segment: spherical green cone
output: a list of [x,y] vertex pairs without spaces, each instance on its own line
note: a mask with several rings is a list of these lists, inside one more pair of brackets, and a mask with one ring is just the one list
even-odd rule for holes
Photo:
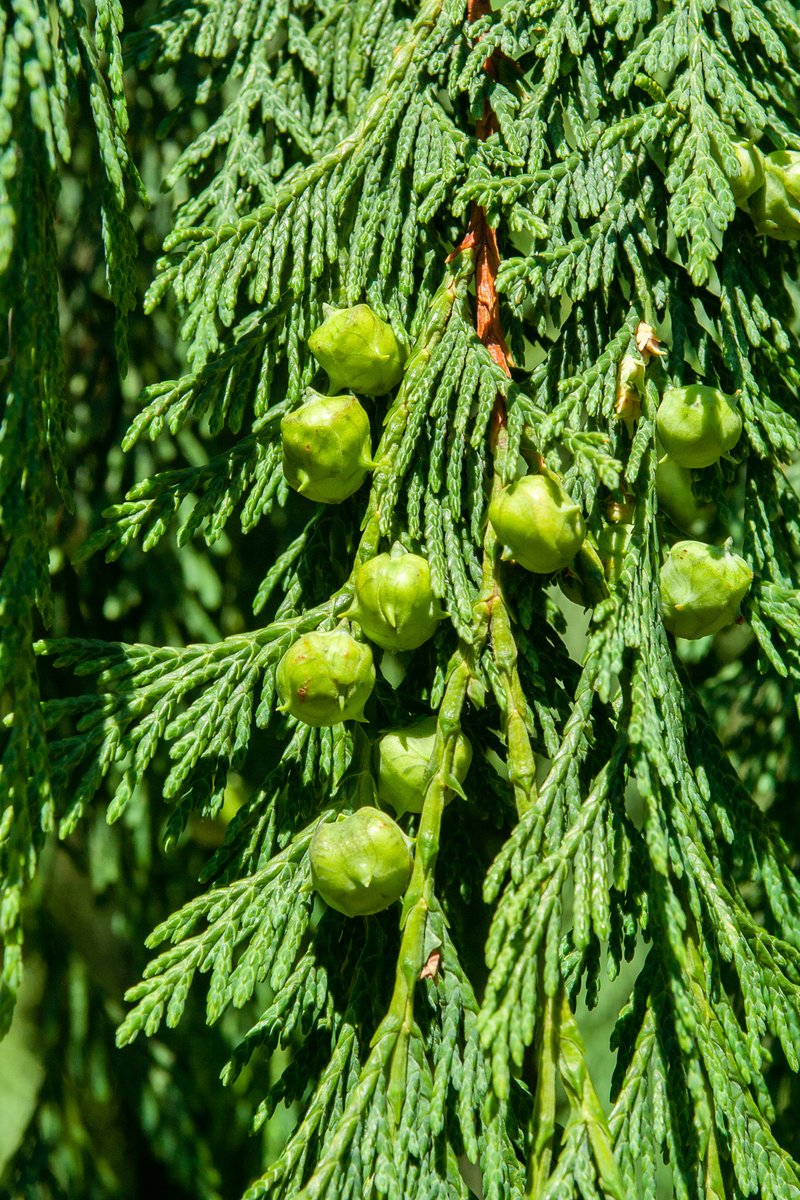
[[348,389],[367,395],[383,395],[399,383],[403,373],[404,354],[390,326],[379,318],[366,303],[351,308],[336,310],[326,306],[327,317],[308,339],[308,345],[317,360],[328,374],[332,391]]
[[733,147],[737,162],[737,170],[728,177],[736,205],[746,208],[746,201],[765,183],[765,172],[764,157],[760,150],[751,142],[735,142]]
[[780,240],[800,240],[800,151],[778,151],[768,154],[764,161],[765,177],[763,186],[750,197],[748,206],[758,233]]
[[[390,730],[379,737],[376,746],[378,796],[382,803],[390,803],[400,817],[407,811],[419,813],[423,810],[425,777],[434,747],[437,723],[436,717],[427,717],[403,729]],[[459,788],[466,777],[472,758],[472,748],[467,738],[460,733],[457,739],[452,766],[451,783]],[[451,789],[446,798],[449,802],[453,793]]]
[[580,508],[556,482],[542,475],[529,475],[506,487],[492,499],[489,509],[489,519],[499,539],[518,563],[529,571],[546,574],[562,569],[574,558],[584,540],[585,528]]
[[740,603],[750,588],[753,572],[745,561],[726,547],[714,547],[698,541],[681,541],[672,547],[661,570],[661,599],[665,626],[674,635],[689,639],[697,639],[717,632],[735,620]]
[[312,884],[329,907],[347,916],[369,915],[383,910],[402,897],[408,885],[412,868],[411,844],[394,820],[387,814],[375,808],[366,807],[337,822],[320,824],[314,834],[309,848]]
[[683,387],[670,387],[664,391],[656,416],[658,435],[667,454],[678,465],[687,468],[702,468],[710,466],[737,444],[742,430],[742,421],[734,399],[715,388],[694,384]]
[[341,502],[358,490],[372,465],[369,417],[354,395],[324,396],[309,390],[312,398],[282,419],[281,428],[284,474],[289,485],[310,500],[333,504]]
[[404,551],[401,546],[395,546],[391,552],[379,555],[365,563],[356,574],[354,603],[348,615],[359,624],[365,635],[385,650],[406,651],[417,648],[431,637],[443,615],[432,588],[429,565],[424,557]]
[[276,680],[281,702],[281,711],[288,712],[305,723],[314,726],[330,726],[349,719],[362,720],[364,706],[374,687],[376,676],[371,649],[342,630],[320,633],[314,632],[303,635],[291,646],[278,665]]
[[707,517],[713,506],[697,504],[692,488],[692,478],[689,470],[666,456],[657,464],[656,475],[656,491],[660,508],[664,510],[678,527],[688,531],[698,522]]

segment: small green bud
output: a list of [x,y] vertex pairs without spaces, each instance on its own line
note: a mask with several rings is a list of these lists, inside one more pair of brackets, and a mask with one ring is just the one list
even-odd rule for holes
[[397,543],[390,553],[381,554],[363,564],[356,575],[354,603],[348,614],[358,623],[366,636],[384,649],[392,651],[407,651],[417,648],[431,637],[443,615],[432,587],[428,562],[424,557],[407,552]]
[[720,548],[696,541],[681,541],[672,547],[662,568],[660,586],[665,627],[675,635],[689,639],[697,639],[717,632],[734,621],[740,604],[750,587],[754,573],[741,557],[731,552],[727,544]]
[[[376,744],[376,755],[378,782],[378,796],[382,803],[390,803],[400,817],[407,811],[420,813],[423,807],[425,778],[434,747],[437,724],[436,717],[427,717],[404,729],[391,730],[380,736]],[[452,798],[452,791],[459,791],[468,771],[472,757],[472,748],[467,738],[460,732],[456,741],[452,767],[451,788],[446,795],[446,802]]]
[[780,240],[800,240],[800,151],[777,151],[767,155],[764,161],[765,175],[763,186],[751,196],[748,205],[758,233]]
[[358,642],[344,630],[338,629],[330,632],[313,632],[303,635],[290,647],[278,665],[276,679],[281,702],[280,711],[289,713],[307,724],[314,726],[330,726],[349,719],[362,720],[364,706],[372,691],[376,678],[370,646]]
[[689,470],[666,456],[658,464],[656,470],[656,491],[660,508],[667,513],[676,526],[685,530],[691,530],[693,526],[707,519],[713,511],[713,505],[701,504],[695,499],[692,488],[692,478]]
[[390,326],[373,313],[368,305],[360,304],[350,308],[337,310],[325,305],[326,318],[307,340],[310,349],[329,377],[331,390],[349,389],[366,395],[381,395],[389,391],[399,383],[403,373],[404,354]]
[[369,915],[383,910],[402,897],[408,885],[412,869],[411,844],[395,821],[387,814],[375,808],[365,807],[357,810],[350,816],[336,822],[320,824],[313,835],[309,850],[313,886],[328,906],[347,916]]
[[684,387],[669,387],[664,392],[656,416],[658,435],[669,457],[680,466],[687,468],[702,468],[710,466],[737,444],[742,430],[742,421],[733,398],[714,388],[702,385],[695,384]]
[[498,538],[520,565],[531,572],[546,574],[562,569],[574,558],[584,540],[585,528],[580,508],[559,484],[543,475],[528,475],[505,488],[492,499],[489,509],[489,519]]
[[621,361],[618,368],[615,410],[615,415],[625,423],[629,433],[632,434],[635,423],[639,420],[641,413],[641,399],[645,386],[645,364],[641,358],[635,358],[631,355],[626,355]]
[[324,396],[309,390],[313,398],[282,418],[281,425],[284,474],[289,485],[308,499],[332,504],[341,502],[358,490],[372,465],[369,417],[356,398],[352,395]]
[[750,196],[763,186],[765,179],[764,157],[760,150],[751,142],[734,142],[733,149],[737,162],[737,170],[728,176],[735,202],[738,206],[746,208],[746,202]]

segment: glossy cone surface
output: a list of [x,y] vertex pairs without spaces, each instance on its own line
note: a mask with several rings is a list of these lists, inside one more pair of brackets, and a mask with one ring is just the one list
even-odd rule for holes
[[399,899],[404,893],[411,875],[412,861],[409,841],[395,822],[389,815],[375,808],[364,807],[343,820],[319,825],[312,839],[309,852],[312,882],[318,893],[329,906],[347,916],[369,915],[381,911]]
[[[418,813],[422,811],[426,776],[434,746],[437,724],[436,717],[427,717],[405,728],[388,731],[379,738],[376,745],[378,796],[382,803],[390,803],[399,816],[408,811]],[[472,748],[467,738],[459,732],[452,767],[452,774],[459,785],[463,783],[472,759]],[[452,799],[453,792],[449,791],[446,799]]]
[[658,435],[667,454],[675,463],[685,468],[704,468],[712,465],[723,455],[735,447],[742,432],[742,421],[734,399],[715,388],[696,384],[683,387],[673,387],[665,390],[656,415]]
[[284,474],[290,486],[308,499],[325,503],[340,503],[360,488],[371,465],[371,439],[369,417],[354,395],[324,396],[312,392],[312,398],[281,420],[281,428]]
[[499,539],[518,563],[529,571],[546,574],[562,569],[571,562],[584,540],[585,528],[580,508],[559,484],[542,475],[529,475],[506,487],[492,499],[489,509],[489,519]]
[[326,308],[327,318],[308,339],[308,345],[317,360],[328,374],[332,392],[344,388],[366,395],[382,395],[393,388],[399,383],[403,373],[403,354],[391,327],[374,313],[368,305],[362,304],[346,309]]
[[765,159],[765,177],[763,186],[749,199],[748,206],[758,232],[769,237],[781,240],[792,241],[800,239],[800,151],[777,151],[767,155]]
[[729,178],[735,202],[739,206],[746,207],[746,202],[751,195],[764,185],[765,177],[764,156],[756,146],[747,142],[738,142],[733,144],[738,166],[738,172]]
[[279,664],[276,676],[282,711],[287,711],[307,724],[315,726],[330,726],[348,719],[362,720],[364,706],[374,687],[376,675],[370,647],[356,640],[343,629],[329,632],[304,634],[292,645]]
[[358,622],[366,636],[384,649],[402,651],[414,650],[432,637],[442,616],[438,601],[432,589],[429,565],[426,559],[396,547],[389,553],[378,555],[360,568],[355,580],[355,599],[349,615]]
[[688,639],[697,639],[717,632],[735,620],[740,603],[750,588],[753,573],[746,561],[725,547],[716,547],[697,541],[681,541],[672,547],[662,568],[660,586],[665,627],[674,634]]

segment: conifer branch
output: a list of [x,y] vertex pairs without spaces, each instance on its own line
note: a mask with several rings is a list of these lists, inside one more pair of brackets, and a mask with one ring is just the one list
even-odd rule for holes
[[67,511],[74,507],[65,440],[72,420],[59,325],[60,259],[56,241],[59,175],[71,156],[74,137],[67,111],[75,105],[79,86],[88,86],[88,120],[93,134],[90,155],[99,160],[99,213],[102,219],[107,287],[115,307],[115,342],[120,369],[126,369],[126,316],[134,304],[133,263],[136,251],[129,213],[131,198],[147,199],[125,145],[128,118],[122,80],[119,7],[116,0],[99,0],[93,27],[82,7],[62,2],[51,11],[29,2],[5,7],[0,17],[0,298],[0,381],[4,394],[4,417],[0,433],[0,530],[4,544],[0,585],[0,684],[5,710],[0,782],[5,814],[0,849],[0,920],[5,948],[0,986],[0,1034],[7,1030],[21,974],[22,894],[35,871],[45,836],[54,826],[50,771],[32,645],[39,622],[50,625],[53,615],[48,556],[46,504],[54,484]]
[[[118,0],[102,0],[92,30],[62,2],[47,22],[22,3],[0,21],[0,151],[8,149],[0,199],[0,257],[8,396],[0,484],[4,533],[1,678],[8,700],[0,839],[4,1004],[20,978],[22,904],[47,834],[77,840],[102,811],[111,845],[150,822],[173,853],[199,825],[220,835],[195,896],[179,878],[148,925],[154,958],[130,992],[119,1045],[192,1025],[196,984],[206,976],[205,1019],[226,1046],[224,1076],[261,1130],[281,1105],[291,1114],[284,1144],[254,1170],[247,1200],[469,1196],[476,1178],[486,1200],[655,1200],[665,1168],[680,1200],[800,1196],[796,1150],[780,1105],[798,1067],[800,1032],[800,897],[791,829],[778,823],[798,773],[791,759],[799,675],[800,356],[793,288],[800,223],[791,167],[800,142],[797,13],[788,0],[677,3],[660,11],[626,0],[599,9],[569,0],[427,0],[413,11],[401,1],[202,0],[190,7],[165,0],[126,44],[134,77],[175,75],[169,123],[177,150],[165,185],[185,188],[144,306],[175,302],[186,361],[145,388],[122,448],[158,466],[120,487],[79,557],[101,550],[127,571],[133,549],[161,555],[174,526],[182,554],[199,535],[242,567],[241,538],[258,550],[246,597],[263,625],[173,646],[83,638],[34,639],[34,607],[48,617],[47,471],[69,503],[67,390],[59,347],[55,184],[73,138],[62,111],[70,89],[85,79],[96,137],[107,283],[121,329],[135,296],[129,202],[142,191],[127,151]],[[310,399],[342,391],[365,431],[353,484],[304,499],[286,433]],[[314,849],[371,810],[397,837],[395,906],[350,908],[323,878]],[[424,559],[430,638],[404,649],[359,618],[358,580],[392,550]],[[682,490],[664,485],[665,397],[686,391],[726,398],[742,430],[713,461],[683,468]],[[344,636],[372,679],[361,713],[337,690],[333,725],[308,721],[309,681],[280,682],[286,658],[308,634]],[[691,537],[754,576],[740,603],[744,628],[704,625],[703,603],[669,592],[674,553]],[[341,349],[327,362],[315,339],[329,306],[365,305],[386,335],[396,373],[371,389]],[[504,529],[496,504],[521,483],[556,491],[582,532],[562,559],[536,558],[529,541],[547,526],[538,513]],[[381,773],[382,738],[423,719],[432,731],[411,808],[392,801]],[[630,995],[615,1020],[612,1097],[599,1094],[581,1010],[605,996],[606,977],[622,976]],[[52,700],[39,706],[33,653],[55,666]],[[762,163],[765,181],[742,199],[744,164]],[[173,459],[193,430],[204,447],[188,465]],[[249,792],[229,821],[233,774]],[[190,1167],[190,1190],[203,1195],[207,1175]],[[243,1010],[238,1041],[230,1041],[231,1011]],[[753,801],[777,803],[775,825]]]

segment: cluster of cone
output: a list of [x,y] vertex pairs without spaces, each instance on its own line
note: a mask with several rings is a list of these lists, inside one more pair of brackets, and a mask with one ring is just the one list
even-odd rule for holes
[[[277,685],[281,700],[280,709],[311,725],[330,726],[349,719],[362,720],[365,705],[376,679],[372,650],[366,643],[358,641],[344,629],[303,634],[286,652],[278,666]],[[378,555],[361,566],[355,577],[353,602],[345,615],[359,625],[364,635],[377,645],[389,651],[408,651],[418,648],[431,637],[444,614],[433,591],[428,562],[424,557],[408,552],[397,542],[389,553]]]
[[[366,805],[343,819],[318,825],[310,846],[312,883],[329,906],[348,916],[358,916],[380,911],[401,897],[409,881],[411,869],[411,843],[395,821],[382,810]],[[278,666],[277,681],[283,709],[311,726],[333,725],[349,719],[362,720],[364,707],[376,680],[371,648],[343,629],[303,634],[286,653]],[[436,718],[432,716],[403,729],[389,730],[375,744],[375,782],[379,802],[391,805],[400,817],[407,812],[421,813],[436,734]],[[463,734],[459,734],[448,784],[447,799],[456,791],[463,795],[462,784],[471,760],[471,747]]]
[[[284,474],[290,486],[312,500],[336,505],[356,492],[373,466],[369,417],[353,392],[379,396],[399,384],[405,356],[392,330],[365,305],[329,311],[308,342],[334,389],[348,388],[352,391],[328,396],[314,392],[281,423]],[[365,805],[348,816],[318,825],[309,850],[313,886],[329,906],[350,917],[379,912],[404,895],[412,872],[412,843],[397,823],[381,809]],[[362,720],[376,677],[371,647],[342,628],[304,634],[284,654],[276,673],[281,710],[312,726],[330,726],[346,720]],[[390,652],[412,651],[431,638],[444,614],[433,590],[428,560],[398,545],[362,564],[355,575],[353,601],[346,615],[369,641]],[[735,446],[743,427],[734,400],[716,389],[693,385],[666,389],[657,414],[658,437],[667,453],[659,467],[658,492],[663,506],[681,518],[695,511],[689,470],[708,467]],[[530,572],[547,575],[567,567],[582,547],[586,530],[580,507],[550,474],[526,475],[494,494],[488,519],[506,556]],[[671,547],[660,578],[665,626],[677,635],[694,639],[716,631],[733,620],[753,577],[748,565],[730,550],[687,540]],[[421,811],[431,774],[437,719],[431,717],[381,735],[374,749],[378,801],[392,806],[399,817]],[[446,799],[460,793],[473,754],[468,740],[459,733],[446,786]],[[630,526],[610,527],[622,552]]]
[[[666,454],[659,465],[656,479],[658,500],[680,528],[697,521],[700,512],[693,496],[690,470],[710,467],[736,446],[742,431],[742,421],[734,399],[717,389],[701,385],[666,389],[656,415],[657,433]],[[689,639],[697,639],[717,632],[735,620],[739,605],[749,589],[754,575],[745,560],[730,551],[730,541],[720,548],[700,541],[688,540],[678,542],[671,547],[661,571],[661,598],[665,626],[675,635]]]
[[[401,382],[405,355],[390,326],[363,304],[339,311],[325,306],[325,320],[309,339],[309,347],[330,379],[331,396],[308,390],[305,402],[281,421],[284,476],[290,486],[311,501],[338,505],[359,490],[373,464],[369,415],[355,395],[381,396]],[[383,910],[403,896],[412,870],[412,842],[388,813],[368,805],[337,821],[319,824],[309,850],[313,886],[328,906],[348,916],[368,915]],[[277,669],[280,709],[313,726],[329,726],[351,719],[361,721],[376,678],[372,648],[343,628],[302,635],[286,652]],[[398,545],[362,564],[355,576],[353,602],[345,616],[359,625],[364,636],[384,650],[407,653],[430,639],[444,614],[433,591],[428,561]],[[421,812],[437,722],[431,717],[406,729],[388,731],[375,746],[378,799],[402,816],[405,811]],[[472,754],[468,741],[460,734],[447,795],[460,790]]]
[[[331,504],[341,503],[359,488],[373,465],[369,416],[354,393],[325,395],[312,392],[302,405],[282,419],[281,428],[284,474],[290,486],[311,500]],[[282,710],[313,726],[330,725],[349,719],[363,720],[363,709],[376,680],[371,648],[343,629],[306,634],[296,641],[279,664],[277,680]],[[411,553],[399,544],[363,564],[355,575],[353,604],[345,615],[358,624],[366,637],[382,648],[397,653],[416,649],[431,637],[444,614],[433,591],[428,561],[421,555]],[[366,395],[382,395],[396,386],[402,378],[405,354],[392,329],[364,303],[347,309],[325,308],[325,319],[309,338],[309,347],[328,374],[332,390],[348,388]]]
[[390,325],[380,319],[365,303],[350,308],[337,310],[325,305],[326,318],[309,339],[309,346],[321,367],[327,372],[333,394],[327,396],[308,388],[306,402],[282,419],[281,430],[284,474],[289,486],[310,500],[330,504],[341,503],[359,489],[373,466],[369,416],[353,392],[369,396],[382,395],[394,388],[402,378],[405,354]]
[[[312,881],[315,889],[328,906],[347,916],[367,915],[383,910],[402,897],[410,879],[412,867],[412,843],[394,819],[377,807],[363,806],[347,817],[320,824],[314,834],[309,851]],[[428,780],[436,733],[436,718],[429,716],[404,729],[386,731],[377,741],[375,748],[375,771],[379,801],[391,805],[400,817],[406,812],[421,813]],[[471,745],[463,734],[458,734],[445,799],[449,800],[457,793],[463,795],[462,786],[472,759]]]

